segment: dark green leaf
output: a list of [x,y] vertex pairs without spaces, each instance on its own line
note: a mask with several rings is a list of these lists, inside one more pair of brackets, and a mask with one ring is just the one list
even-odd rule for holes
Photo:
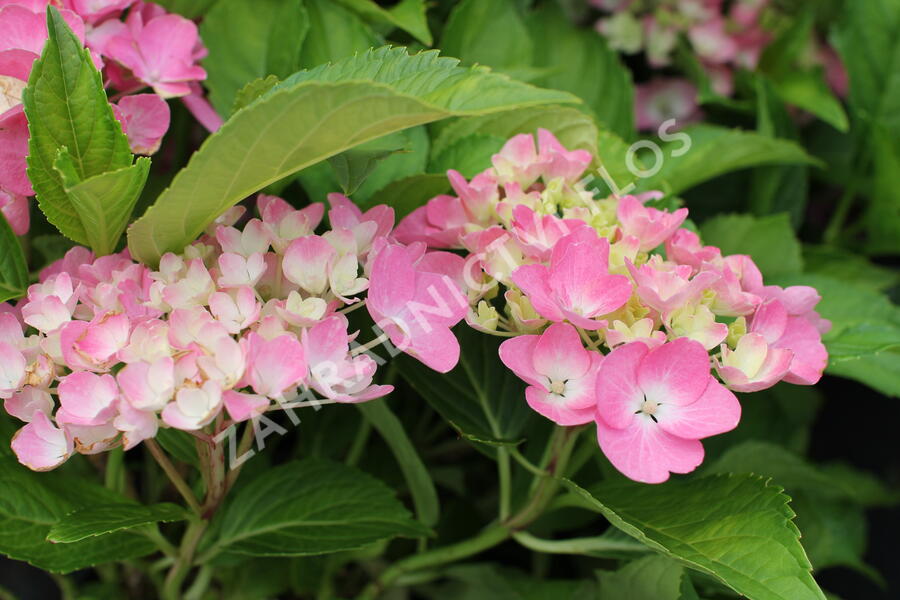
[[445,174],[422,174],[408,177],[394,181],[375,193],[364,206],[369,207],[379,204],[385,204],[394,208],[397,222],[418,207],[423,205],[430,199],[450,190],[450,184]]
[[801,247],[793,232],[787,214],[781,214],[758,218],[748,215],[720,215],[708,220],[701,225],[701,235],[704,243],[719,246],[724,254],[749,254],[760,269],[765,277],[776,277],[799,273],[803,268]]
[[404,30],[426,46],[431,46],[433,41],[426,18],[426,5],[425,0],[402,0],[387,9],[381,7],[373,0],[337,0],[341,3],[369,21],[386,25]]
[[393,154],[409,152],[409,140],[403,133],[398,132],[361,145],[329,158],[328,160],[334,172],[338,184],[346,195],[352,195],[376,168],[381,163]]
[[0,302],[18,298],[24,296],[28,285],[29,276],[26,262],[22,248],[4,215],[0,212]]
[[683,566],[676,561],[664,556],[657,555],[642,558],[629,563],[615,572],[599,572],[599,600],[682,600],[682,587],[686,579],[690,582]]
[[166,503],[149,506],[117,503],[119,504],[96,504],[69,513],[52,526],[47,536],[47,540],[52,542],[67,543],[77,542],[91,537],[100,536],[114,532],[156,523],[186,520],[188,515],[183,507]]
[[353,13],[331,0],[305,0],[309,17],[310,29],[302,47],[301,60],[301,67],[310,68],[343,59],[365,51],[370,48],[380,46],[383,42],[371,28]]
[[467,64],[484,64],[501,71],[510,71],[518,68],[531,66],[533,48],[529,33],[513,0],[464,0],[455,6],[448,19],[441,41],[441,47],[448,55],[457,57]]

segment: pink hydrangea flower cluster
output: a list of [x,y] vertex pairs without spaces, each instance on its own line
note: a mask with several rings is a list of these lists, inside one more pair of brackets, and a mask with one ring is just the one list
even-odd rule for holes
[[470,325],[484,332],[510,337],[500,347],[500,359],[527,384],[526,400],[531,408],[562,427],[596,422],[600,447],[615,466],[632,479],[661,483],[672,472],[685,473],[697,467],[704,457],[700,438],[728,431],[737,425],[741,408],[733,392],[753,392],[783,381],[810,386],[820,379],[828,358],[820,336],[831,326],[814,311],[820,297],[814,288],[767,286],[750,256],[723,256],[719,248],[702,245],[699,236],[683,226],[688,213],[686,207],[670,212],[645,205],[661,193],[598,199],[579,182],[593,160],[589,152],[566,150],[549,131],[539,130],[537,141],[529,134],[514,136],[493,159],[493,166],[470,180],[451,170],[448,177],[456,194],[436,197],[401,221],[394,234],[403,243],[423,242],[434,248],[458,248],[469,252],[463,273],[472,309],[466,317]]
[[[629,55],[643,51],[650,66],[658,69],[670,66],[679,37],[686,37],[716,92],[727,97],[733,93],[735,69],[755,70],[763,50],[773,40],[773,34],[763,26],[767,11],[773,11],[768,0],[738,0],[726,3],[722,0],[663,0],[656,2],[636,2],[632,0],[592,0],[596,7],[610,14],[599,19],[595,28],[606,37],[611,47]],[[696,87],[684,78],[659,77],[636,87],[636,119],[638,128],[644,130],[656,129],[664,120],[675,118],[680,124],[699,119]],[[810,51],[809,62],[824,66],[829,83],[838,95],[845,96],[847,91],[847,75],[834,50],[823,42],[818,42]]]
[[[161,6],[136,0],[0,0],[0,209],[17,234],[22,235],[29,229],[28,197],[34,193],[26,174],[29,135],[21,97],[35,60],[39,57],[48,36],[46,12],[49,5],[56,5],[67,24],[91,52],[95,65],[102,70],[105,84],[116,93],[117,101],[112,104],[113,112],[122,125],[133,153],[150,155],[157,151],[170,122],[170,113],[165,98],[183,97],[200,121],[210,128],[217,128],[220,121],[204,98],[198,82],[206,78],[206,72],[196,63],[207,54],[194,23],[180,16],[167,13]],[[142,93],[148,86],[154,93]]]
[[330,195],[329,231],[315,234],[326,209],[319,202],[297,211],[280,198],[261,195],[258,200],[259,216],[235,228],[245,209],[233,208],[181,254],[164,254],[156,271],[132,260],[126,252],[97,258],[79,246],[45,270],[15,309],[6,304],[0,314],[0,396],[8,413],[27,423],[14,437],[12,447],[21,463],[35,470],[55,469],[74,453],[91,454],[121,446],[128,450],[166,426],[191,432],[221,430],[235,422],[245,421],[274,407],[363,402],[386,395],[393,387],[372,383],[378,364],[350,331],[346,313],[364,305],[397,346],[439,370],[450,370],[459,356],[459,346],[449,329],[463,318],[469,306],[461,288],[463,258],[444,252],[426,253],[423,243],[405,247],[389,238],[394,222],[393,209],[379,205],[364,213],[344,196]]

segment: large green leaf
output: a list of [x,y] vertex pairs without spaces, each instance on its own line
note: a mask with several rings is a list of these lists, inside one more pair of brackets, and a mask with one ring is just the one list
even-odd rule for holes
[[188,515],[183,507],[166,503],[148,506],[118,503],[116,504],[95,504],[69,513],[52,526],[47,536],[48,541],[63,543],[77,542],[88,538],[160,522],[173,522],[187,519]]
[[203,19],[200,32],[209,53],[203,63],[208,75],[204,83],[210,92],[210,100],[221,115],[228,117],[238,91],[249,82],[270,75],[284,78],[295,72],[299,67],[301,48],[309,26],[309,19],[302,0],[257,0],[253,2],[242,0],[219,0]]
[[797,274],[803,269],[801,247],[793,232],[788,215],[783,213],[759,218],[748,215],[734,214],[717,216],[704,222],[700,229],[704,243],[715,245],[722,249],[723,254],[749,254],[760,269],[765,277],[773,277]]
[[433,372],[417,361],[406,356],[400,357],[403,366],[399,371],[415,390],[469,440],[491,444],[515,444],[532,414],[525,401],[523,382],[501,364],[498,354],[500,339],[478,332],[464,324],[453,330],[461,344],[460,362],[450,373],[436,378]]
[[729,129],[711,125],[694,125],[681,132],[690,137],[690,146],[685,153],[685,143],[679,139],[661,145],[661,157],[649,161],[648,168],[653,170],[658,162],[659,170],[642,181],[641,188],[646,190],[659,189],[671,194],[678,194],[696,185],[725,173],[753,166],[768,164],[817,164],[817,160],[810,156],[796,143],[736,129]]
[[36,193],[39,205],[49,221],[68,237],[84,245],[90,242],[85,226],[67,194],[61,177],[54,167],[60,148],[66,148],[71,156],[74,170],[82,181],[97,175],[131,166],[132,158],[127,139],[113,114],[105,93],[101,76],[93,64],[89,51],[84,48],[54,7],[47,11],[49,37],[41,56],[34,64],[23,98],[24,109],[28,118],[30,134],[28,164],[28,176]]
[[204,15],[218,0],[157,0],[154,2],[165,8],[170,12],[176,13],[191,19],[194,19]]
[[542,8],[530,15],[527,20],[532,36],[542,42],[534,57],[534,66],[549,73],[534,80],[536,84],[572,92],[584,100],[585,106],[596,118],[602,127],[626,139],[631,139],[634,134],[633,96],[634,90],[630,71],[623,65],[617,53],[608,47],[603,37],[590,30],[573,26],[553,3],[544,3]]
[[455,6],[449,17],[441,39],[441,48],[449,55],[458,57],[468,64],[482,64],[507,72],[531,66],[533,49],[531,39],[514,0],[464,0]]
[[600,583],[598,600],[684,600],[697,597],[682,564],[664,556],[656,555],[642,558],[629,563],[615,572],[599,572]]
[[430,527],[437,525],[440,508],[436,489],[427,469],[408,436],[402,424],[383,399],[357,404],[364,417],[371,423],[391,449],[409,486],[415,507],[418,520]]
[[341,3],[366,19],[375,22],[404,30],[426,46],[431,46],[433,41],[426,18],[426,5],[425,0],[401,0],[393,6],[387,9],[380,6],[373,0],[337,0]]
[[11,458],[0,458],[0,515],[0,552],[17,560],[24,560],[44,570],[65,573],[108,562],[125,560],[153,553],[157,548],[148,538],[128,532],[119,532],[68,544],[55,544],[46,540],[53,525],[73,511],[103,503],[123,503],[128,501],[103,487],[84,479],[60,473],[42,474],[31,472]]
[[65,190],[85,229],[89,244],[97,255],[105,255],[113,253],[131,217],[134,208],[146,182],[151,162],[149,158],[141,157],[134,164],[120,169],[99,174],[82,181],[75,170],[71,154],[62,148],[54,165],[62,177]]
[[483,69],[461,69],[456,60],[439,57],[432,51],[409,56],[404,49],[384,48],[295,75],[231,118],[218,132],[210,136],[151,209],[129,229],[129,247],[135,257],[152,265],[166,251],[179,251],[201,233],[217,216],[241,200],[269,184],[335,154],[389,133],[452,116],[469,116],[555,102],[575,101],[569,94],[527,86]]
[[415,209],[423,205],[432,198],[449,191],[451,187],[445,174],[421,174],[407,177],[394,181],[375,193],[363,206],[367,208],[379,204],[385,204],[394,208],[397,222]]
[[376,541],[397,536],[417,537],[428,534],[428,529],[414,520],[386,485],[361,471],[326,460],[308,459],[300,462],[290,462],[269,470],[236,493],[219,521],[220,532],[213,548],[231,553],[265,556],[294,556],[322,554],[360,548]]
[[4,215],[0,211],[0,302],[18,298],[24,296],[28,285],[28,269],[22,248]]
[[841,103],[830,89],[820,69],[810,71],[796,71],[785,77],[774,82],[774,87],[778,95],[786,102],[814,114],[840,131],[847,131],[849,126],[847,116]]
[[824,595],[810,574],[811,566],[799,539],[799,531],[793,523],[794,513],[788,505],[789,498],[777,487],[760,477],[749,476],[716,476],[672,481],[656,486],[629,484],[604,486],[590,493],[571,482],[564,482],[567,487],[608,518],[612,524],[661,553],[720,580],[738,593],[752,600],[824,600]]

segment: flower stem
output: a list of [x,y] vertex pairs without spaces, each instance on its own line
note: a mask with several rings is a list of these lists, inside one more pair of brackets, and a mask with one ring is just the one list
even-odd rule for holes
[[189,525],[183,537],[178,556],[167,576],[164,584],[162,596],[164,600],[182,600],[182,586],[193,565],[193,561],[197,548],[208,525],[208,520],[194,520]]
[[144,443],[159,465],[182,496],[193,512],[201,514],[201,507],[196,497],[190,487],[185,481],[179,473],[168,457],[155,440],[151,439],[146,439]]

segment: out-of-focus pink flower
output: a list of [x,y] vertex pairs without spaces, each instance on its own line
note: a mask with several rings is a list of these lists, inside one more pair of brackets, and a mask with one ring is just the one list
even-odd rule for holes
[[835,93],[842,98],[846,98],[849,92],[849,77],[846,69],[840,57],[832,47],[822,42],[818,47],[817,57],[819,61],[824,67],[826,80],[828,84]]
[[731,35],[726,31],[726,23],[723,18],[717,17],[691,27],[688,32],[688,36],[691,42],[693,49],[700,57],[704,61],[708,63],[719,64],[727,63],[733,60],[738,51],[738,45]]
[[700,439],[730,431],[739,423],[741,408],[735,396],[711,376],[708,354],[699,343],[681,338],[650,351],[645,343],[633,342],[615,349],[601,363],[597,379],[597,432],[599,445],[614,466],[631,479],[648,483],[659,483],[668,480],[670,472],[686,473],[695,469],[703,460],[704,452]]
[[117,15],[135,3],[136,0],[68,0],[71,8],[87,23],[96,23],[104,19]]
[[542,335],[523,335],[505,341],[500,345],[499,354],[504,364],[529,385],[526,389],[526,400],[531,408],[559,425],[568,426],[588,423],[594,418],[596,407],[596,378],[603,356],[597,352],[588,351],[583,346],[578,333],[573,326],[563,323],[552,324]]
[[211,133],[213,133],[219,129],[225,121],[222,118],[215,110],[207,99],[206,95],[199,83],[192,81],[189,84],[191,93],[180,98],[182,102],[197,121]]
[[153,88],[156,93],[164,98],[185,96],[191,93],[189,82],[206,79],[206,71],[196,64],[195,49],[199,41],[197,27],[193,22],[178,15],[166,14],[145,20],[140,11],[132,11],[126,21],[126,28],[105,43],[105,53],[111,58],[130,70],[140,80]]
[[[460,349],[458,341],[450,330],[465,317],[468,310],[468,302],[454,278],[417,268],[415,261],[421,257],[421,250],[387,243],[374,250],[367,303],[367,309],[377,325],[387,333],[395,346],[419,360],[429,367],[440,372],[449,372],[458,362]],[[459,257],[460,271],[464,261]]]
[[123,97],[113,108],[117,118],[122,125],[123,131],[128,138],[131,151],[136,154],[151,155],[158,150],[163,137],[168,130],[170,123],[170,112],[169,107],[165,100],[155,94],[137,94]]
[[625,276],[608,273],[609,241],[604,238],[598,238],[596,232],[588,228],[582,228],[560,239],[553,249],[549,266],[538,264],[521,266],[512,273],[512,280],[528,297],[537,312],[542,316],[553,321],[567,320],[579,327],[595,330],[605,326],[606,322],[593,318],[612,312],[625,304],[632,292],[632,285]]
[[20,463],[35,471],[46,471],[54,469],[66,461],[74,451],[73,441],[66,435],[64,431],[56,427],[45,413],[39,411],[34,414],[33,420],[18,431],[12,439],[11,446]]
[[698,120],[701,114],[699,109],[696,87],[686,79],[676,78],[656,78],[646,83],[635,85],[635,107],[636,125],[639,130],[646,131],[656,131],[665,121],[674,120],[676,126],[680,128]]
[[15,235],[25,235],[30,227],[30,222],[29,203],[27,197],[23,196],[15,195],[0,190],[0,211],[9,224],[12,230]]

